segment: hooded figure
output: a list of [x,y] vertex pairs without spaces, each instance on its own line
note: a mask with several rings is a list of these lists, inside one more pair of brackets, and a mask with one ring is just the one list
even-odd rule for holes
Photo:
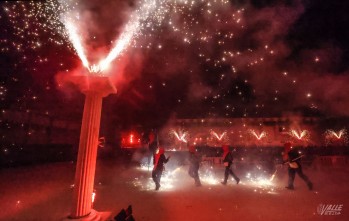
[[301,157],[297,150],[292,148],[292,147],[291,143],[285,143],[284,146],[284,159],[286,164],[287,162],[288,166],[288,174],[289,178],[288,179],[288,186],[286,186],[286,188],[292,190],[294,189],[294,184],[293,186],[296,172],[299,176],[299,177],[305,181],[307,185],[309,190],[312,190],[313,186],[312,182],[310,181],[306,175],[304,175],[302,170],[301,163]]
[[151,161],[151,157],[153,157],[153,164],[155,164],[155,157],[157,149],[158,143],[157,145],[156,136],[155,134],[152,130],[149,134],[148,139],[148,147],[149,151],[148,160],[148,168],[149,168]]
[[154,181],[156,186],[155,190],[159,190],[160,186],[160,182],[163,170],[164,170],[164,164],[168,162],[170,157],[166,158],[164,154],[164,148],[160,147],[154,157],[154,167],[152,172],[152,176],[153,180]]
[[292,148],[292,144],[290,142],[286,142],[284,145],[283,158],[284,161],[287,161],[288,157],[288,153],[291,149]]
[[195,146],[189,146],[189,169],[188,173],[195,181],[195,185],[199,187],[201,184],[198,172],[200,164],[200,157],[197,152]]
[[224,145],[222,146],[223,152],[223,161],[225,168],[224,181],[221,183],[224,185],[228,184],[227,183],[229,174],[232,175],[235,180],[237,184],[241,181],[240,180],[235,174],[232,170],[231,167],[233,161],[233,157],[228,145]]

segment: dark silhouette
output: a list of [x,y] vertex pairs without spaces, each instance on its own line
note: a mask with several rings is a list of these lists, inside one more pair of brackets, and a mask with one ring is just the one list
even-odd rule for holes
[[240,179],[235,175],[236,174],[232,171],[231,166],[233,162],[233,157],[228,145],[224,145],[222,146],[223,150],[223,161],[225,168],[224,181],[221,183],[224,185],[228,184],[227,183],[229,174],[232,175],[238,185],[240,181]]
[[200,165],[200,157],[196,150],[195,146],[189,146],[189,169],[188,173],[195,181],[195,185],[199,187],[201,184],[198,172]]
[[301,163],[301,159],[302,157],[296,149],[293,149],[291,143],[285,143],[284,148],[285,146],[284,159],[286,164],[287,162],[288,166],[288,177],[289,175],[288,182],[288,186],[285,187],[288,189],[293,190],[294,188],[294,184],[295,174],[297,173],[301,179],[305,180],[304,181],[307,185],[309,190],[313,190],[313,185],[312,183],[307,176],[303,173]]
[[156,186],[155,190],[159,190],[160,186],[160,182],[163,170],[164,170],[164,164],[168,162],[170,157],[166,158],[164,154],[164,148],[162,148],[160,147],[155,155],[154,167],[152,172],[152,176],[153,180],[154,181]]
[[135,220],[132,215],[132,207],[130,204],[127,209],[122,209],[114,218],[115,221],[135,221]]

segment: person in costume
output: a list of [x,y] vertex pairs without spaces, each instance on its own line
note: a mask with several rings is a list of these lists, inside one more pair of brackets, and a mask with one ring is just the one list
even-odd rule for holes
[[288,186],[286,186],[287,189],[294,190],[294,184],[295,174],[297,173],[300,178],[304,180],[304,181],[307,185],[309,190],[313,190],[313,185],[312,183],[307,176],[303,173],[301,163],[301,159],[302,157],[297,150],[292,147],[291,143],[288,142],[284,144],[284,153],[283,158],[285,163],[288,164],[288,177],[289,175],[288,182]]
[[233,161],[233,157],[228,145],[224,145],[222,146],[223,152],[223,162],[225,167],[224,180],[225,181],[221,182],[223,185],[226,185],[228,180],[229,174],[235,179],[237,185],[238,183],[239,185],[240,180],[235,174],[232,170],[231,168]]
[[200,162],[201,160],[199,155],[196,150],[195,146],[191,145],[190,147],[189,145],[189,168],[188,172],[189,176],[190,176],[194,179],[196,187],[197,186],[201,186],[201,184],[198,171],[200,166]]
[[164,165],[165,164],[169,161],[170,157],[166,158],[164,154],[164,148],[160,147],[157,151],[154,158],[154,167],[152,172],[152,176],[153,180],[154,181],[156,186],[155,190],[159,190],[160,186],[160,182],[162,174],[165,168]]

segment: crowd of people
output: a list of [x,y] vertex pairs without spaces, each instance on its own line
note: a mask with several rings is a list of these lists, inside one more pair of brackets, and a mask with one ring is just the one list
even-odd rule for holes
[[[291,143],[285,143],[282,157],[283,159],[283,164],[287,164],[288,168],[288,184],[285,189],[294,190],[294,182],[296,173],[307,185],[309,190],[313,190],[313,184],[307,176],[303,172],[301,162],[301,158],[305,155],[300,155],[296,149],[292,147]],[[153,153],[153,160],[154,166],[152,172],[152,177],[155,184],[155,190],[159,190],[161,186],[161,177],[163,172],[165,168],[165,164],[170,161],[170,156],[166,157],[164,148],[162,147],[157,148],[156,145],[149,145],[150,149]],[[194,145],[189,145],[187,146],[189,158],[188,156],[189,164],[188,175],[194,179],[194,184],[198,187],[202,186],[200,179],[199,172],[200,167],[201,163],[201,156]],[[223,180],[220,184],[226,185],[228,181],[229,175],[233,177],[236,183],[239,184],[240,178],[236,175],[232,169],[233,159],[233,154],[228,145],[223,145],[222,147],[223,153],[222,157],[222,161],[225,167]]]

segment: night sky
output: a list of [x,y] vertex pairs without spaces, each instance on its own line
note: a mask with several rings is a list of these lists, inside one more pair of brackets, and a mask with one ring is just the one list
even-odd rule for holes
[[[278,117],[287,112],[301,113],[307,116],[346,116],[349,105],[348,69],[349,50],[349,2],[340,0],[324,1],[306,0],[300,1],[248,0],[198,0],[190,1],[178,0],[158,1],[159,7],[147,18],[142,21],[141,27],[130,43],[112,64],[108,72],[118,88],[118,93],[104,99],[103,113],[111,118],[110,122],[124,126],[141,125],[151,127],[161,127],[170,117],[187,118],[244,117]],[[69,40],[60,15],[66,9],[55,0],[31,2],[21,1],[0,2],[0,57],[0,97],[2,110],[28,110],[49,115],[80,121],[83,105],[83,96],[75,87],[59,85],[56,80],[60,76],[83,72],[82,63]],[[66,7],[79,14],[78,30],[89,60],[94,62],[107,54],[123,31],[123,27],[137,11],[141,1],[66,1],[78,3]]]

